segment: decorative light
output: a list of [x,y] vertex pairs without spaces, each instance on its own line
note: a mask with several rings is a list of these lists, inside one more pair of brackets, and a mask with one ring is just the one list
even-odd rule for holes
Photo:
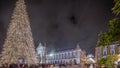
[[7,64],[18,63],[18,59],[19,57],[23,57],[25,61],[25,63],[30,64],[34,64],[38,63],[37,57],[36,57],[34,44],[31,31],[29,20],[27,11],[26,10],[26,6],[24,0],[17,0],[15,8],[13,12],[13,13],[8,29],[7,34],[3,47],[2,55],[0,59],[0,64],[9,63]]

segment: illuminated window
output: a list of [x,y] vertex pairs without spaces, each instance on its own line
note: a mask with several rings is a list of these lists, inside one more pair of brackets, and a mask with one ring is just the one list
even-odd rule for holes
[[110,48],[110,53],[111,55],[115,54],[115,47],[114,49],[115,45],[111,45]]
[[68,52],[66,52],[66,60],[68,57]]
[[106,56],[107,54],[107,47],[106,45],[103,49],[103,56]]
[[73,54],[74,58],[76,58],[76,51],[74,51]]
[[70,52],[70,58],[72,58],[72,52]]

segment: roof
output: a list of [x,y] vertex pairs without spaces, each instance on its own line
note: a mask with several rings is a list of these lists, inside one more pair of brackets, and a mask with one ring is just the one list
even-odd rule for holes
[[58,49],[47,52],[48,54],[53,53],[60,53],[64,52],[73,51],[77,49],[75,48],[67,48],[63,49]]

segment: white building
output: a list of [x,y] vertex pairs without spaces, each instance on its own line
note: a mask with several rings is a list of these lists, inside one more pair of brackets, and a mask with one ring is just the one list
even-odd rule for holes
[[36,47],[38,57],[39,63],[46,63],[46,48],[47,47],[43,46],[40,42],[37,48]]
[[[73,49],[65,49],[65,50],[59,50],[59,51],[56,51],[54,53],[48,53],[48,54],[46,54],[45,58],[46,58],[46,63],[48,63],[48,64],[80,64],[80,61],[81,61],[81,53],[83,55],[83,53],[86,53],[82,51],[79,46],[79,44],[77,44],[77,47]],[[41,52],[42,49],[44,51],[44,47],[41,47],[41,45],[38,46],[37,51],[39,51],[38,54],[40,55],[41,53],[43,53],[43,52]],[[84,54],[84,55],[86,55]],[[45,53],[45,52],[44,52]],[[41,63],[42,63],[42,62]]]
[[47,62],[50,64],[70,64],[74,63],[75,64],[79,64],[80,62],[80,57],[81,59],[80,55],[81,49],[79,47],[79,44],[77,47],[79,48],[74,49],[69,49],[57,51],[51,56],[48,54],[47,57]]

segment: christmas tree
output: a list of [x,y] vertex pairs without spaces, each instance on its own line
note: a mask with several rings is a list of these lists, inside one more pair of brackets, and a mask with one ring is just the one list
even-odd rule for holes
[[36,64],[38,62],[37,59],[35,51],[34,43],[33,40],[31,30],[29,19],[26,9],[26,6],[24,0],[17,0],[13,13],[8,29],[7,35],[4,43],[2,53],[2,57],[0,59],[0,64],[8,63],[9,64],[14,63],[18,63],[18,59],[21,58],[25,59],[24,60],[24,63],[29,64]]

